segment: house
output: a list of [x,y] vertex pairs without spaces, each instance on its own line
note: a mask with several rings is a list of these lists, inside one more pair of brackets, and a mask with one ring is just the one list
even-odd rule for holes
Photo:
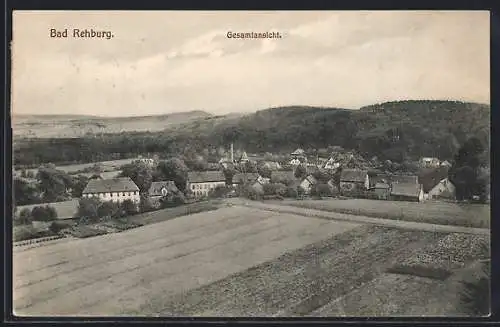
[[244,164],[249,161],[248,157],[246,152],[243,152],[240,158],[239,162],[240,164]]
[[317,180],[314,176],[310,175],[309,175],[303,179],[300,184],[300,187],[304,188],[305,194],[310,194],[313,186],[317,184],[318,181]]
[[282,169],[281,165],[277,162],[273,161],[264,161],[262,165],[274,171]]
[[388,200],[390,197],[391,188],[390,184],[383,182],[377,182],[370,190],[374,193],[377,199],[382,200]]
[[82,193],[82,198],[89,198],[96,197],[103,201],[109,201],[121,203],[126,200],[130,200],[135,203],[139,203],[140,199],[139,190],[138,186],[128,177],[120,177],[122,178],[104,179],[93,179],[89,181]]
[[428,192],[428,198],[433,199],[437,199],[441,198],[446,199],[455,199],[456,195],[456,189],[453,183],[447,178],[446,178],[444,179],[443,179]]
[[369,189],[369,178],[367,170],[349,169],[343,169],[341,173],[340,180],[340,188],[342,193],[345,194],[353,193]]
[[417,183],[418,184],[412,183],[395,183],[397,184],[392,184],[391,188],[391,192],[390,196],[392,200],[401,201],[421,202],[424,198],[424,193],[421,185]]
[[303,149],[299,148],[297,149],[289,155],[291,155],[291,157],[304,157],[305,155],[305,151]]
[[325,164],[324,164],[323,168],[328,169],[336,169],[340,167],[351,169],[355,169],[366,170],[370,166],[367,160],[366,160],[360,155],[356,153],[352,152],[338,152],[333,154],[332,154]]
[[301,160],[297,158],[292,158],[289,162],[289,164],[293,166],[297,166],[301,164]]
[[412,175],[393,175],[391,176],[390,177],[390,183],[391,185],[398,184],[414,184],[418,185],[420,184],[418,178],[418,176]]
[[435,167],[439,167],[440,163],[440,161],[438,158],[430,157],[422,157],[419,162],[421,167],[431,168]]
[[341,164],[340,161],[336,161],[336,159],[332,157],[331,157],[324,163],[323,168],[328,169],[335,169],[339,168]]
[[213,189],[218,186],[226,186],[226,179],[224,174],[220,171],[192,171],[188,172],[188,176],[187,189],[191,190],[196,198],[197,197],[208,196],[209,191]]
[[439,198],[447,198],[451,199],[455,197],[455,187],[448,179],[448,167],[440,167],[435,169],[423,170],[419,177],[419,181],[422,185],[423,190],[424,194],[424,198],[428,198],[432,199]]
[[142,163],[148,166],[149,167],[154,167],[156,165],[156,161],[154,159],[150,158],[139,158],[134,161],[137,162]]
[[235,187],[239,185],[250,183],[251,184],[255,182],[258,179],[259,175],[258,173],[238,173],[233,176],[232,181],[233,186]]
[[442,167],[446,167],[448,168],[452,167],[452,165],[449,161],[445,160],[446,161],[441,162],[440,166]]
[[170,194],[174,194],[180,192],[173,181],[161,181],[159,182],[152,182],[152,183],[148,191],[148,194],[152,204],[155,208],[160,206],[160,200]]

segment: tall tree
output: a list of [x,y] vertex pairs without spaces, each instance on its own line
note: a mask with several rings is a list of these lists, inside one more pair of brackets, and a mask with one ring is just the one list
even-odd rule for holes
[[49,202],[62,201],[68,198],[67,190],[71,188],[72,181],[70,176],[63,171],[62,170],[58,170],[52,167],[40,167],[37,174],[37,179],[39,183],[39,187],[42,192],[44,201]]
[[152,169],[148,165],[143,162],[139,161],[135,161],[135,162],[122,166],[122,171],[120,174],[121,177],[127,177],[131,178],[138,187],[139,187],[140,193],[144,193],[148,191],[151,186],[153,179],[152,173]]
[[480,167],[487,163],[481,162],[481,156],[485,149],[484,148],[479,139],[473,137],[467,140],[458,151],[454,163],[449,172],[449,178],[456,188],[456,195],[459,200],[471,199],[474,195],[478,195],[484,199],[486,196],[486,187],[484,179],[480,177]]
[[178,158],[173,158],[168,160],[159,162],[158,169],[160,175],[163,180],[172,180],[176,184],[177,188],[183,192],[185,192],[187,184],[187,176],[188,168],[182,160]]

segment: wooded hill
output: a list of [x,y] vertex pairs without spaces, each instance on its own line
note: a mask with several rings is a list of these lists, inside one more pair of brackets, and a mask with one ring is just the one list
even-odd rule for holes
[[162,132],[126,132],[76,138],[66,138],[26,139],[17,141],[14,148],[14,164],[37,164],[47,162],[56,163],[74,161],[83,162],[118,159],[128,156],[155,152],[169,156],[190,151],[202,152],[207,149],[215,149],[233,142],[235,147],[244,149],[248,152],[287,152],[299,147],[306,149],[316,149],[336,145],[349,149],[355,149],[368,158],[376,156],[380,159],[388,159],[398,162],[408,159],[416,159],[422,156],[433,156],[450,161],[467,138],[475,136],[489,149],[490,139],[490,105],[452,101],[435,101],[420,100],[390,102],[363,107],[358,110],[296,106],[266,109],[249,115],[207,116],[183,123],[170,125]]

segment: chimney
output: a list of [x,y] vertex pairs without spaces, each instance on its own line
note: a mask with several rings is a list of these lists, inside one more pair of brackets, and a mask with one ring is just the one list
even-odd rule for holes
[[231,162],[234,162],[234,150],[233,143],[231,143],[231,147],[230,152],[231,152],[230,154],[231,158]]

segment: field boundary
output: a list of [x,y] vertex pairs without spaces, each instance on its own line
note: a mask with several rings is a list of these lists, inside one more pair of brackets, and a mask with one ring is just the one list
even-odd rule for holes
[[464,227],[449,225],[442,225],[418,222],[396,220],[346,214],[337,213],[319,210],[285,206],[257,203],[245,202],[240,205],[268,211],[296,214],[304,216],[341,221],[371,224],[381,226],[391,227],[405,229],[420,230],[432,232],[455,233],[473,234],[480,235],[490,235],[491,233],[490,229],[468,227]]

